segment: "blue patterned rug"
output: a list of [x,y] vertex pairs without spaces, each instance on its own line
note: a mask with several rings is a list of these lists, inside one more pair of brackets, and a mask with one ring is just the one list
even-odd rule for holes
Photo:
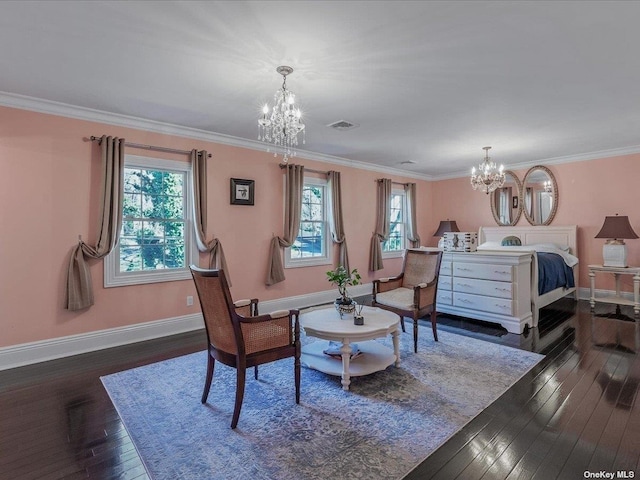
[[[367,376],[353,378],[349,392],[342,391],[340,379],[306,368],[302,369],[301,404],[295,404],[292,358],[261,366],[258,382],[248,371],[244,402],[237,430],[230,429],[235,393],[235,370],[217,363],[208,403],[200,403],[206,367],[205,351],[102,377],[103,382],[152,479],[156,480],[265,479],[400,479],[512,385],[544,357],[539,355],[443,331],[439,332],[439,342],[433,342],[430,329],[422,329],[418,355],[412,352],[412,333],[401,335],[401,365]],[[382,342],[391,347],[390,339]]]

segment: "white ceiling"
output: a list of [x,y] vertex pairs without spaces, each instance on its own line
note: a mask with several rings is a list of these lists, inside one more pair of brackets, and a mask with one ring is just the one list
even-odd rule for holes
[[[492,158],[506,167],[598,152],[640,151],[640,2],[584,1],[451,1],[447,2],[363,1],[225,1],[221,2],[159,1],[2,1],[0,5],[0,91],[254,140],[261,105],[271,100],[283,79],[274,71],[278,65],[291,65],[295,70],[286,83],[300,100],[307,129],[305,151],[395,168],[435,178],[458,175],[482,161],[484,145],[492,145]],[[356,129],[338,132],[325,126],[340,119],[361,125]]]

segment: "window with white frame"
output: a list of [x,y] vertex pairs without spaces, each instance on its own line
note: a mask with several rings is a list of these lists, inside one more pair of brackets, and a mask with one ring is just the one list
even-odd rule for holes
[[305,178],[302,195],[301,214],[299,232],[292,246],[285,250],[285,267],[290,268],[317,265],[332,264],[330,242],[331,242],[328,224],[328,185],[326,179]]
[[390,198],[390,223],[389,236],[387,240],[383,242],[382,247],[383,257],[387,257],[401,256],[406,248],[406,216],[407,212],[406,203],[406,195],[404,190],[397,189],[393,189]]
[[192,221],[190,163],[128,155],[125,158],[123,190],[123,218],[118,245],[105,259],[104,285],[108,287],[190,279],[189,264],[198,262],[197,248],[195,247]]

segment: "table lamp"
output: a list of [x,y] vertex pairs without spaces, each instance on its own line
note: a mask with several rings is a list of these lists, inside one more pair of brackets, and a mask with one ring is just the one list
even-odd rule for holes
[[460,231],[455,221],[451,221],[447,219],[446,221],[441,221],[437,230],[432,236],[437,236],[441,237],[438,243],[438,248],[443,248],[444,244],[444,232],[458,232]]
[[601,229],[594,238],[603,238],[607,239],[603,247],[603,266],[608,267],[627,267],[627,248],[623,239],[635,239],[639,238],[632,228],[629,221],[628,216],[606,216],[604,223]]

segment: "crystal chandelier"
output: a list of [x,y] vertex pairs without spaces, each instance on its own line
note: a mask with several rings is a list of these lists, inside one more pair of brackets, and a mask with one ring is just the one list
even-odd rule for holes
[[[262,116],[258,119],[259,130],[258,139],[268,143],[273,143],[278,148],[282,150],[283,158],[283,162],[287,163],[290,156],[296,156],[296,152],[294,149],[298,144],[298,135],[301,131],[303,135],[302,143],[305,144],[305,125],[301,121],[301,110],[295,106],[295,96],[291,91],[287,90],[286,83],[286,77],[293,72],[293,68],[286,66],[279,66],[276,70],[283,78],[282,88],[276,91],[274,98],[274,106],[269,115],[269,106],[265,104],[262,111]],[[277,150],[273,155],[277,157]]]
[[473,188],[475,190],[479,189],[487,194],[503,186],[505,181],[505,174],[503,171],[504,167],[502,165],[498,168],[495,162],[491,161],[487,151],[492,148],[488,146],[483,148],[485,151],[485,157],[482,163],[479,164],[477,174],[475,166],[473,167],[470,181]]

